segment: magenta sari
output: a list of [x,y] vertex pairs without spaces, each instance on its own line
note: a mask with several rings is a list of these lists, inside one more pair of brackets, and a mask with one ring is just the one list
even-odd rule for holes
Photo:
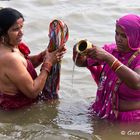
[[[126,112],[119,112],[118,107],[117,109],[119,103],[119,99],[122,99],[128,101],[140,101],[140,90],[137,90],[131,89],[125,85],[126,84],[121,81],[120,82],[116,74],[110,67],[107,63],[100,63],[98,67],[94,67],[97,63],[96,61],[90,58],[87,59],[88,66],[87,68],[89,69],[98,86],[96,99],[94,103],[91,106],[92,112],[96,115],[103,119],[107,119],[112,121],[117,120],[125,122],[135,121],[139,121],[140,123],[140,109]],[[140,68],[140,53],[138,52],[137,54],[130,64],[128,66],[128,61],[132,56],[140,47],[140,17],[130,14],[119,19],[116,24],[122,27],[124,30],[127,36],[129,46],[131,49],[131,51],[127,53],[118,52],[116,44],[105,45],[103,48],[114,56],[125,65],[126,65],[133,70],[137,68]],[[117,110],[117,116],[116,113],[116,108]],[[115,108],[114,106],[115,103]]]

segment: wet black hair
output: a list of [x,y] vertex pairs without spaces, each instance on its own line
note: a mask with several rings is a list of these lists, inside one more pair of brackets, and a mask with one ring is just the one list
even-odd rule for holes
[[24,21],[24,18],[22,14],[18,11],[16,9],[10,8],[3,8],[1,9],[0,10],[0,37],[7,34],[7,32],[11,26],[15,24],[15,23],[19,18],[23,18]]

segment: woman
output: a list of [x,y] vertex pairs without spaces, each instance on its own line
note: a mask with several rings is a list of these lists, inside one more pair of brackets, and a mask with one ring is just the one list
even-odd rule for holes
[[[46,50],[42,52],[37,55],[31,56],[29,56],[30,51],[27,46],[23,43],[22,42],[24,18],[22,14],[18,11],[14,9],[10,8],[4,8],[0,10],[0,107],[3,109],[15,109],[23,107],[31,104],[37,101],[44,86],[52,66],[53,65],[61,60],[65,52],[65,48],[63,47],[51,53],[50,53]],[[40,72],[38,76],[35,70],[36,67],[38,66],[43,62]]]
[[77,53],[76,45],[74,48],[74,52],[73,56],[74,62],[76,58],[76,65],[80,67],[87,67],[90,71],[98,86],[97,93],[96,101],[92,104],[91,108],[95,114],[101,118],[105,118],[111,120],[116,120],[129,122],[130,121],[140,121],[140,16],[132,14],[129,14],[122,17],[116,21],[115,39],[116,43],[112,44],[106,45],[102,48],[92,45],[92,48],[85,50],[83,54],[78,53],[77,59],[76,57]]

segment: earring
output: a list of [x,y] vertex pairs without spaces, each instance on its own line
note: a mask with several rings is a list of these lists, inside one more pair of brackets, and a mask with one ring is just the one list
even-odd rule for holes
[[4,45],[6,42],[6,40],[4,36],[1,37],[1,41]]

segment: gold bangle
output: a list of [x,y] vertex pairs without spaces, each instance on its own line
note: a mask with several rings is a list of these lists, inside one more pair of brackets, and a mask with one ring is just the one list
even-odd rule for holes
[[124,65],[122,64],[116,68],[115,72],[116,72]]
[[111,67],[111,69],[116,62],[117,61],[119,60],[115,59],[112,64]]

